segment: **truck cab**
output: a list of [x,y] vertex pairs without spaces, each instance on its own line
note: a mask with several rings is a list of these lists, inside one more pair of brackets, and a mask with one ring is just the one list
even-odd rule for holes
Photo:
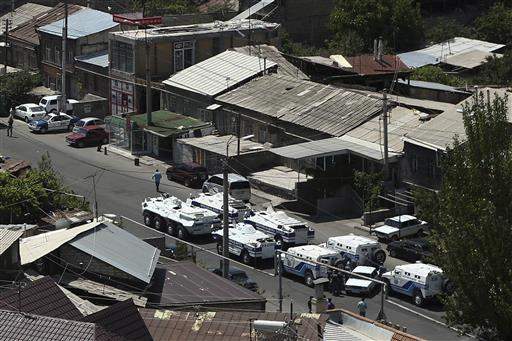
[[386,259],[386,254],[382,249],[380,243],[374,240],[365,237],[349,234],[350,235],[332,237],[328,238],[326,243],[322,245],[328,248],[340,252],[345,264],[352,268],[356,266],[362,266],[366,265],[377,266],[383,265]]

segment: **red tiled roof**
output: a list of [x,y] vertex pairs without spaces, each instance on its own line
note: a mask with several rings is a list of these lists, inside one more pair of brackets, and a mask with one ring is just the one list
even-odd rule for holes
[[393,55],[383,55],[381,61],[375,60],[373,55],[359,55],[361,56],[348,57],[346,58],[348,62],[352,65],[352,69],[356,72],[361,75],[372,75],[392,73],[396,71],[406,72],[410,69],[401,61],[400,57]]
[[153,340],[139,312],[131,299],[117,303],[109,307],[87,316],[81,319],[80,321],[96,323],[106,330],[115,334],[122,336],[128,340],[147,341]]
[[[165,310],[160,310],[140,308],[139,310],[152,336],[155,341],[210,340],[214,340],[245,341],[249,339],[250,331],[250,320],[256,320],[289,321],[290,315],[282,313],[264,312],[260,313],[254,312],[189,312]],[[297,314],[294,320],[297,334],[301,340],[309,340],[311,341],[322,340],[322,337],[318,335],[318,324],[323,331],[329,315],[309,314]]]
[[[35,45],[39,45],[39,37],[36,28],[52,23],[61,19],[64,17],[64,5],[60,3],[52,9],[45,13],[21,25],[16,29],[11,31],[9,34],[10,39],[23,42],[29,44]],[[73,14],[84,7],[78,5],[72,4],[68,4],[68,14]]]
[[19,311],[26,313],[51,317],[76,320],[83,318],[81,313],[66,295],[50,277],[45,277],[28,284],[22,288],[18,295],[18,289],[9,290],[0,294],[0,309],[4,310]]

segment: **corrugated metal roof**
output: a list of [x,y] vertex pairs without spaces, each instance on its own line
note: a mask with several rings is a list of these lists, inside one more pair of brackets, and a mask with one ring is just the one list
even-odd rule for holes
[[157,262],[160,254],[159,250],[126,231],[109,222],[102,222],[95,229],[79,235],[69,242],[70,245],[107,263],[116,268],[125,272],[146,283],[150,282]]
[[489,52],[485,51],[475,50],[471,50],[473,51],[469,51],[450,56],[443,61],[444,64],[455,66],[462,67],[466,69],[472,69],[477,67],[487,62],[487,59],[492,57],[499,58],[503,57],[503,55]]
[[[88,8],[84,8],[68,17],[68,39],[76,39],[100,32],[113,28],[119,25],[118,23],[114,22],[111,14]],[[62,19],[39,28],[38,31],[61,37],[62,35],[62,29],[65,21]]]
[[217,102],[228,104],[256,112],[304,127],[334,136],[340,136],[380,113],[382,109],[382,100],[371,97],[364,94],[330,86],[280,75],[265,75],[249,82],[227,93],[216,98]]
[[[221,136],[211,135],[201,137],[187,138],[178,139],[177,141],[178,143],[188,145],[204,150],[220,155],[226,155],[226,146],[229,140],[232,139],[236,140],[236,136],[228,135]],[[256,151],[263,150],[263,145],[259,143],[247,140],[240,140],[240,153],[243,154]],[[229,154],[234,156],[237,152],[237,143],[230,143],[228,149],[229,147]]]
[[396,81],[401,84],[408,85],[412,87],[415,87],[436,90],[449,92],[460,93],[469,93],[465,91],[459,90],[457,88],[447,85],[439,83],[423,81],[413,80],[409,80],[411,81],[399,79]]
[[352,70],[356,72],[361,75],[371,75],[386,74],[398,72],[406,72],[410,69],[402,61],[399,56],[393,55],[383,55],[381,60],[375,60],[373,55],[367,54],[365,55],[354,56],[352,57],[347,57],[348,62],[352,65]]
[[26,238],[22,238],[20,241],[20,257],[22,265],[29,264],[55,250],[65,243],[73,239],[78,235],[96,227],[96,226],[100,224],[98,221],[71,228],[47,232],[45,233]]
[[[370,341],[374,339],[347,327],[343,325],[332,322],[327,322],[324,330],[323,341]],[[390,341],[390,339],[384,339],[380,341]]]
[[109,55],[108,50],[105,50],[101,51],[76,57],[75,56],[75,60],[76,60],[83,63],[89,64],[103,68],[107,68],[109,65]]
[[5,29],[4,20],[10,20],[10,31],[15,29],[27,22],[29,22],[39,15],[51,10],[51,7],[45,6],[39,4],[31,3],[26,3],[16,8],[13,13],[9,12],[4,15],[0,17],[0,35],[4,35]]
[[448,57],[465,52],[477,50],[478,51],[492,52],[504,47],[505,45],[461,37],[457,37],[422,49],[399,54],[399,56],[406,65],[413,68],[419,67],[430,64],[436,64],[445,61]]
[[[375,161],[382,161],[384,157],[379,145],[366,144],[362,141],[345,136],[338,138],[332,138],[302,143],[271,149],[269,151],[275,154],[289,159],[298,160],[304,159],[338,155],[351,154],[357,155],[371,159]],[[397,155],[397,153],[390,152],[389,157],[391,158]]]
[[10,246],[18,240],[23,234],[23,230],[19,229],[15,229],[3,228],[4,229],[0,229],[0,255],[1,255],[10,248]]
[[253,5],[230,20],[238,20],[247,19],[261,10],[267,6],[275,2],[275,0],[262,0],[257,3]]
[[[422,145],[428,148],[446,150],[446,147],[453,146],[454,138],[456,135],[460,140],[464,140],[466,136],[463,119],[462,108],[465,103],[470,103],[474,97],[470,97],[439,115],[431,119],[407,134],[404,139],[410,143]],[[501,88],[502,89],[484,88],[479,90],[485,93],[489,90],[491,98],[497,95],[502,97],[506,94],[510,94],[507,89]],[[509,105],[508,110],[508,120],[512,123],[512,109]]]
[[235,51],[246,54],[246,55],[257,56],[261,58],[265,57],[269,60],[274,62],[278,65],[277,72],[279,74],[283,74],[302,79],[309,79],[309,77],[305,74],[298,68],[287,60],[276,47],[270,45],[262,44],[260,45],[237,47],[231,49]]
[[[170,86],[209,96],[215,96],[235,86],[241,82],[245,81],[265,71],[263,59],[228,50],[181,71],[167,79],[163,83]],[[278,64],[271,61],[266,61],[266,69],[274,67]]]
[[[20,26],[16,29],[11,31],[9,34],[10,40],[16,40],[35,45],[39,45],[39,38],[38,34],[36,30],[39,27],[44,26],[58,20],[62,19],[64,16],[64,4],[59,4],[47,12],[36,17]],[[72,4],[68,4],[68,12],[70,15],[74,13],[83,8],[83,7],[78,5]]]

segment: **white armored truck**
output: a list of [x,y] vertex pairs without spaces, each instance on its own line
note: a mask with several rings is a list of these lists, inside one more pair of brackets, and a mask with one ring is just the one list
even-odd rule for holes
[[328,268],[312,262],[313,261],[337,267],[340,267],[341,257],[339,253],[335,251],[316,245],[304,245],[302,246],[292,247],[287,250],[287,253],[281,254],[282,260],[282,268],[284,273],[290,273],[303,278],[306,285],[313,287],[314,281],[319,278],[328,278]]
[[186,239],[190,236],[203,235],[209,234],[215,229],[220,227],[220,221],[217,214],[208,210],[190,205],[173,196],[164,196],[153,198],[146,198],[142,204],[142,210],[145,225],[168,233],[182,239]]
[[[218,214],[221,219],[223,212],[223,193],[217,193],[212,195],[203,193],[200,193],[198,196],[187,200],[190,205],[200,207],[214,212]],[[251,211],[251,208],[241,200],[237,200],[232,197],[229,197],[228,204],[229,205],[228,210],[229,219],[236,221],[242,221],[247,214]]]
[[380,243],[374,240],[365,237],[349,234],[350,235],[332,237],[328,238],[326,243],[321,245],[340,253],[345,264],[349,263],[351,268],[358,266],[370,265],[371,266],[379,266],[385,263],[386,255],[385,250],[382,250]]
[[453,288],[453,284],[443,275],[442,269],[434,265],[418,262],[416,263],[396,266],[394,270],[387,272],[382,275],[383,280],[387,283],[388,291],[390,293],[396,292],[413,298],[416,305],[421,306],[427,301],[444,292],[450,293]]
[[[245,264],[252,264],[261,262],[263,260],[274,258],[275,252],[278,245],[273,238],[260,231],[256,230],[253,226],[243,223],[237,223],[237,224],[229,226],[229,253],[240,257]],[[213,238],[217,241],[217,250],[219,254],[222,254],[223,230],[218,230],[212,233]]]
[[282,244],[282,248],[285,249],[290,246],[303,245],[314,239],[315,234],[314,230],[304,223],[294,218],[289,216],[283,211],[276,211],[270,206],[264,211],[252,212],[249,216],[245,218],[244,222],[250,224],[259,230],[275,238],[276,241]]

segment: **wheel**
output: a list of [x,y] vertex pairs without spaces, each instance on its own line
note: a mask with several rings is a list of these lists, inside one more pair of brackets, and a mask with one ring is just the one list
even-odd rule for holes
[[420,290],[416,290],[413,297],[414,297],[414,303],[415,305],[420,307],[423,306],[424,302],[424,299],[422,294]]
[[79,141],[77,145],[79,148],[83,148],[85,145],[83,141]]
[[304,277],[305,284],[310,287],[313,287],[314,285],[314,277],[311,271],[307,271]]
[[153,215],[149,212],[144,212],[143,214],[144,220],[144,224],[149,227],[153,227],[154,220],[153,219]]
[[252,263],[252,258],[249,254],[247,250],[243,250],[241,256],[242,260],[244,264],[251,265]]
[[394,258],[397,258],[397,251],[393,249],[392,248],[389,252],[389,255]]
[[29,124],[30,120],[28,116],[25,116],[25,119],[24,119],[27,124],[28,122]]
[[383,250],[379,250],[375,252],[374,257],[376,262],[382,265],[385,261],[386,259],[386,255],[384,251]]
[[222,242],[218,243],[217,244],[217,251],[219,255],[222,255],[223,253],[223,247]]
[[176,236],[177,232],[177,229],[174,223],[172,222],[170,222],[168,226],[168,234],[170,234],[172,236]]
[[47,127],[42,127],[44,128],[41,128],[40,132],[44,134],[45,133],[49,130],[48,129]]
[[69,124],[68,127],[68,131],[71,132],[73,130],[74,126],[73,124]]
[[188,233],[184,227],[180,225],[177,228],[177,236],[178,238],[183,240],[187,238],[188,237]]
[[167,225],[165,221],[162,217],[158,216],[156,216],[154,222],[154,226],[156,230],[163,232],[167,232]]

